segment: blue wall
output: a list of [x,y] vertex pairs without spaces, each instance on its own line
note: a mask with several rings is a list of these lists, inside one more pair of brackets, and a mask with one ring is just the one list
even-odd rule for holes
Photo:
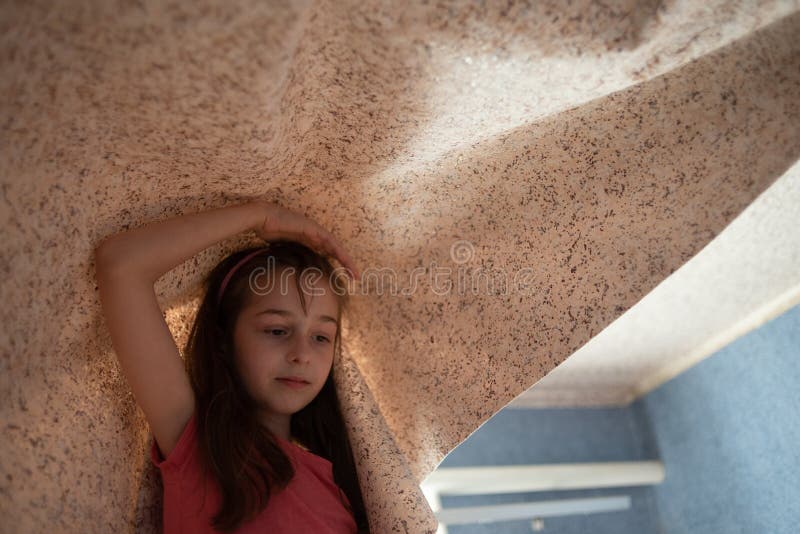
[[763,533],[776,534],[800,532],[800,310],[798,306],[733,343],[691,369],[655,390],[639,401],[653,422],[655,436],[667,474],[665,482],[655,488],[658,510],[668,533]]
[[[757,330],[746,335],[624,409],[592,409],[502,410],[444,459],[440,467],[660,459],[665,464],[666,478],[661,485],[646,487],[441,498],[444,507],[508,503],[597,496],[628,495],[632,497],[632,510],[559,518],[544,518],[544,532],[609,534],[748,533],[787,533],[800,532],[800,355],[800,305]],[[451,534],[480,533],[531,533],[529,520],[476,525],[448,527]]]

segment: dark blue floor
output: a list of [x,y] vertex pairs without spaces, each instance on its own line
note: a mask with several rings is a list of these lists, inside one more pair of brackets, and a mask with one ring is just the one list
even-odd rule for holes
[[[654,459],[658,457],[652,441],[642,437],[653,434],[631,407],[614,409],[589,409],[503,410],[484,425],[464,443],[445,458],[440,467],[452,467],[524,464],[624,461]],[[543,492],[481,496],[442,496],[442,506],[447,507],[504,504],[557,499],[623,495],[631,496],[632,509],[625,511],[544,519],[545,532],[572,533],[659,533],[658,518],[655,508],[653,488],[649,487]],[[519,533],[531,533],[530,520],[471,525],[453,525],[448,527],[450,534]]]

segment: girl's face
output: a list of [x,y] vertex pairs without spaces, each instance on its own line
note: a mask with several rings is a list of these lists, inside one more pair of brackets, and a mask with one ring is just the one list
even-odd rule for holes
[[[315,283],[306,282],[298,293],[293,269],[282,269],[277,272],[269,292],[264,295],[264,288],[251,295],[250,302],[240,313],[234,328],[234,339],[236,364],[244,385],[262,409],[261,420],[277,435],[288,438],[290,416],[308,405],[321,390],[331,369],[334,355],[334,342],[338,326],[339,307],[337,298],[323,276]],[[308,382],[299,386],[279,379],[285,377],[299,377]],[[307,304],[305,314],[300,302],[301,294]]]

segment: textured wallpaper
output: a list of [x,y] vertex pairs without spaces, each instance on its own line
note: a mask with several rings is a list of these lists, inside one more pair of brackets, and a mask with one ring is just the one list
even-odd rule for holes
[[[310,215],[341,237],[373,283],[365,283],[344,330],[345,351],[334,367],[373,532],[433,532],[437,522],[417,486],[449,452],[500,409],[563,361],[700,250],[796,160],[800,151],[800,18],[799,2],[592,1],[516,3],[472,2],[259,2],[255,1],[127,2],[5,2],[0,9],[0,177],[2,188],[2,449],[0,456],[0,515],[8,532],[38,532],[58,528],[73,532],[156,532],[161,522],[160,480],[147,459],[150,433],[117,364],[99,307],[92,252],[102,237],[149,221],[255,198],[272,199]],[[199,279],[223,254],[252,240],[245,234],[214,246],[160,278],[155,286],[169,326],[181,347],[197,303]]]
[[706,246],[601,332],[506,407],[554,407],[625,406],[712,355],[739,337],[759,327],[800,303],[800,233],[800,160],[760,195]]

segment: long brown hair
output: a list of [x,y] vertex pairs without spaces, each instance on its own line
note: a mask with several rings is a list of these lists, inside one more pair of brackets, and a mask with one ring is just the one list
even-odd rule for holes
[[[217,295],[223,279],[233,266],[259,247],[235,251],[214,267],[204,280],[205,294],[192,327],[185,349],[187,370],[195,396],[196,423],[202,462],[207,473],[211,472],[219,487],[222,499],[220,509],[212,520],[213,529],[231,531],[252,519],[267,506],[272,492],[286,487],[294,475],[294,467],[270,431],[261,425],[256,415],[255,402],[246,389],[236,369],[233,356],[233,327],[251,292],[247,279],[258,266],[276,272],[281,267],[294,267],[299,295],[301,274],[308,268],[318,269],[337,286],[334,292],[339,303],[339,323],[334,342],[335,359],[341,352],[341,317],[347,306],[347,292],[337,290],[348,287],[343,278],[326,259],[303,245],[292,241],[269,242],[269,248],[240,266],[226,285],[221,302],[217,305]],[[313,453],[331,461],[335,482],[348,498],[359,533],[369,531],[354,461],[331,371],[321,391],[307,406],[291,416],[290,432]]]

